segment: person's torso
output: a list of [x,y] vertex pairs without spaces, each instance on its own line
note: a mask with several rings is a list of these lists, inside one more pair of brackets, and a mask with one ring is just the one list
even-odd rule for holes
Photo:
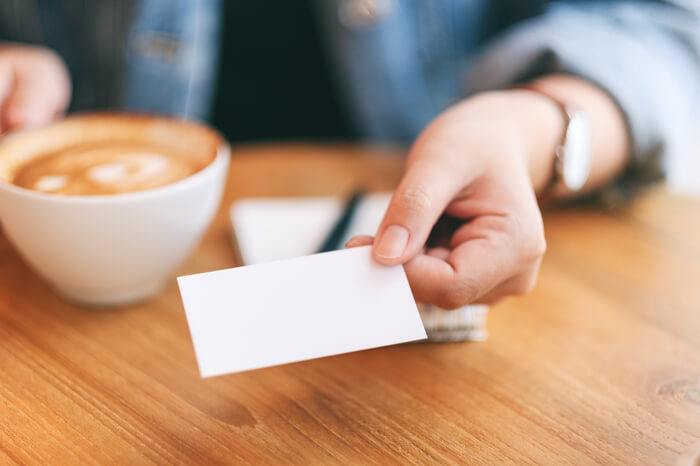
[[204,117],[209,109],[215,83],[219,28],[220,0],[122,0],[118,1],[92,0],[3,0],[0,4],[0,40],[45,45],[57,51],[67,63],[73,84],[72,110],[116,107],[157,112],[190,117]]
[[[74,84],[73,110],[115,107],[164,113],[204,119],[210,112],[215,85],[223,4],[217,0],[4,0],[0,5],[0,39],[43,44],[56,49],[68,62]],[[362,136],[378,139],[408,140],[442,109],[464,95],[463,79],[471,59],[489,39],[512,24],[541,13],[550,0],[317,0],[323,32],[321,39],[333,58],[338,86]],[[235,106],[236,102],[224,103],[219,106]],[[265,31],[274,38],[276,31]]]

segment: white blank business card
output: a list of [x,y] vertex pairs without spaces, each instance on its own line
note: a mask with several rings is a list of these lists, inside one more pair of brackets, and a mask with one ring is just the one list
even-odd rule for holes
[[384,267],[371,260],[370,247],[361,247],[268,263],[181,277],[178,281],[201,375],[207,377],[384,346],[427,338],[402,266]]

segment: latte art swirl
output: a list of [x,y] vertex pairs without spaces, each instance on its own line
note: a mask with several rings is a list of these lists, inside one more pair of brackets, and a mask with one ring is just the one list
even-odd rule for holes
[[201,125],[169,118],[121,114],[86,114],[68,117],[47,126],[5,138],[0,144],[0,181],[6,181],[23,188],[48,194],[86,196],[114,195],[152,189],[180,181],[204,169],[214,161],[225,143],[218,133]]
[[14,184],[30,189],[55,194],[79,195],[125,193],[158,187],[187,177],[200,169],[195,160],[177,154],[166,152],[163,147],[151,147],[138,144],[121,143],[108,145],[104,147],[79,146],[37,158],[21,167],[15,175]]

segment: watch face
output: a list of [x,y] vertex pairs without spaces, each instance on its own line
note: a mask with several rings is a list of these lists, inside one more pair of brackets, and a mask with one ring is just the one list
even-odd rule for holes
[[564,156],[562,162],[562,174],[563,182],[569,190],[576,191],[582,188],[589,176],[591,167],[591,138],[592,140],[590,125],[586,114],[580,111],[576,111],[571,114],[569,124],[566,133],[564,148]]

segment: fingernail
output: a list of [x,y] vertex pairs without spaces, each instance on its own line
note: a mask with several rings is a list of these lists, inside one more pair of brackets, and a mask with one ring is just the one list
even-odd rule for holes
[[375,253],[377,257],[388,259],[394,259],[400,257],[404,252],[408,244],[409,237],[409,233],[406,228],[396,225],[391,225],[385,229],[380,239],[375,248]]

